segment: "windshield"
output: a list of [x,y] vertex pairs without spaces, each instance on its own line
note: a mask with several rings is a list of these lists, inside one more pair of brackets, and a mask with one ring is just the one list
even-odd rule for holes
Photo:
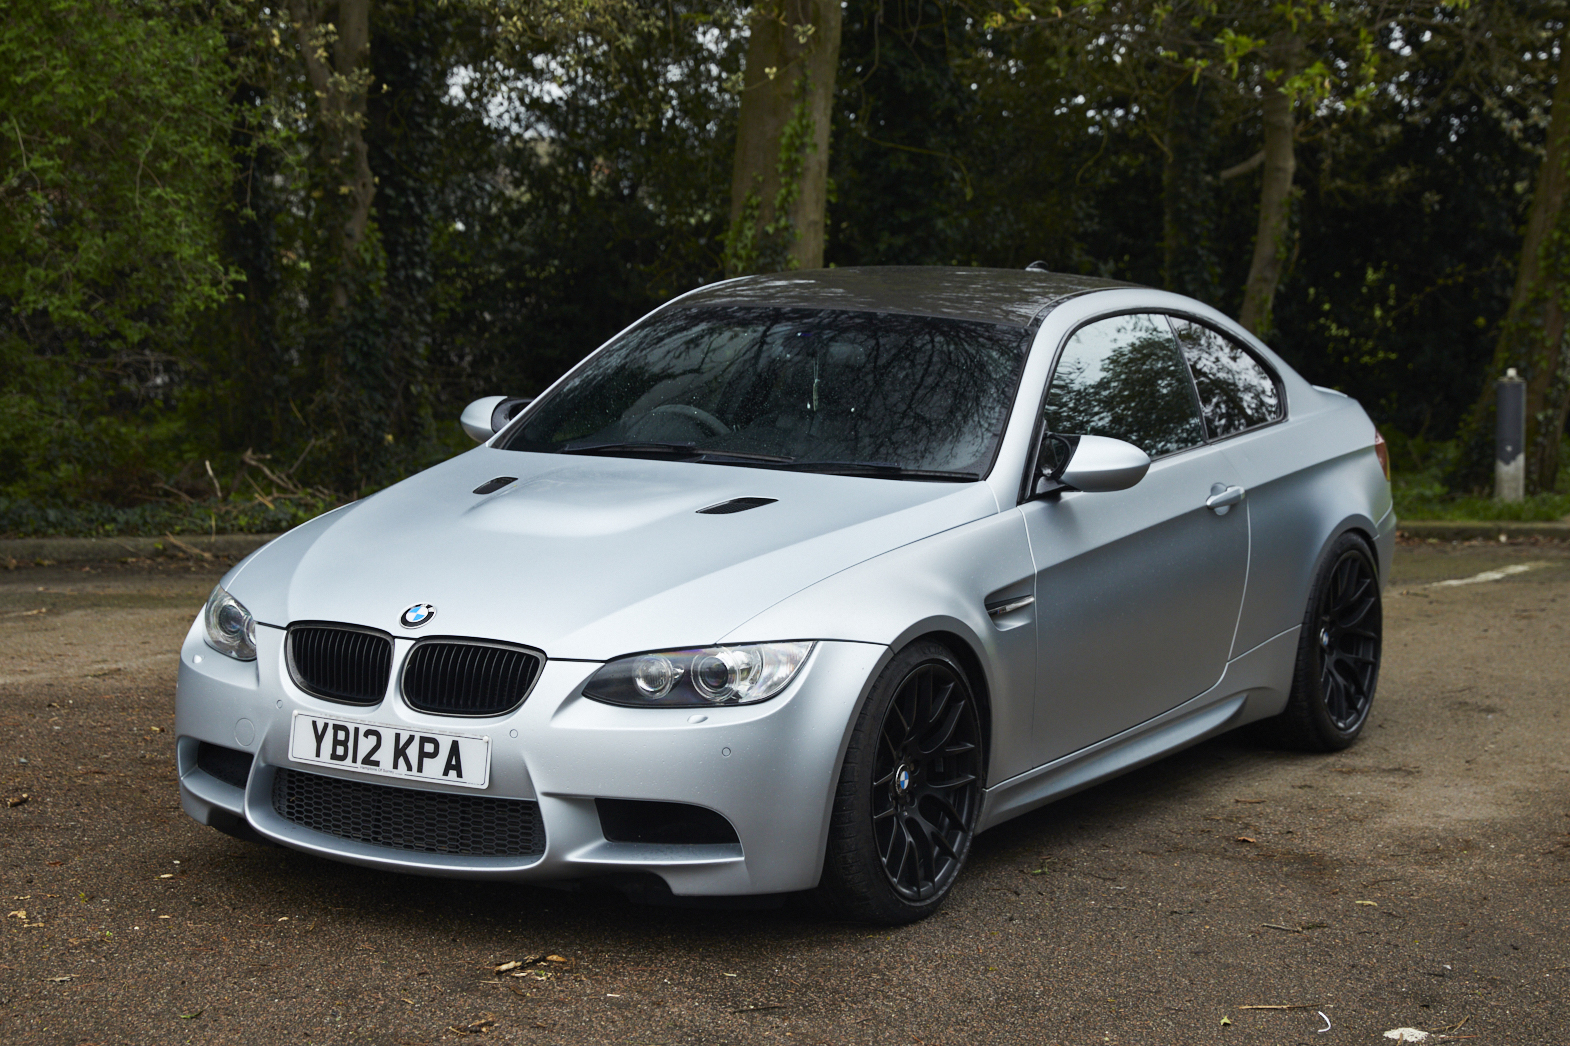
[[933,478],[978,479],[987,471],[1007,418],[1028,346],[1028,331],[1016,326],[897,314],[827,310],[713,307],[675,310],[654,317],[604,349],[536,405],[504,444],[505,450],[685,457],[689,460],[872,474],[931,473]]

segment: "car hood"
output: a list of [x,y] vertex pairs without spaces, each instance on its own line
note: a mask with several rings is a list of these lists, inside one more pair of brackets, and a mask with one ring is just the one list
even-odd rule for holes
[[[324,515],[280,537],[233,570],[224,585],[263,623],[279,627],[301,620],[327,620],[368,626],[411,638],[440,635],[498,639],[533,646],[554,658],[600,660],[635,651],[713,643],[781,599],[868,558],[999,511],[987,484],[903,481],[693,463],[516,452],[479,447],[361,501]],[[740,497],[773,498],[776,503],[730,514],[699,514],[700,509]],[[417,630],[400,626],[401,612],[416,602],[435,605],[436,616]],[[493,494],[474,495],[472,489],[500,475],[518,478]],[[831,636],[748,636],[753,641]]]

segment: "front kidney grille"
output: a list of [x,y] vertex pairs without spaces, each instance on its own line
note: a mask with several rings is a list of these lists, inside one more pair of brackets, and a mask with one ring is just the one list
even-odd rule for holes
[[371,705],[380,702],[386,692],[392,665],[392,641],[388,635],[350,627],[321,624],[297,624],[290,627],[287,647],[289,671],[296,684],[309,693],[330,700],[352,704]]
[[303,827],[348,840],[412,852],[472,856],[536,856],[544,852],[545,836],[534,801],[416,790],[354,781],[280,768],[274,773],[272,807],[282,818]]
[[405,698],[413,708],[434,714],[475,716],[497,715],[511,710],[523,701],[539,672],[543,660],[539,655],[522,649],[469,641],[431,640],[416,644],[403,668],[402,687]]

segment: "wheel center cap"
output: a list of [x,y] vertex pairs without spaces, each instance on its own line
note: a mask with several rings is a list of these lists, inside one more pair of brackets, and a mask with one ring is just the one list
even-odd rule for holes
[[1332,638],[1329,628],[1322,628],[1319,639],[1321,647],[1327,649],[1331,646]]
[[907,793],[912,779],[912,771],[908,764],[903,764],[897,768],[893,780],[895,792],[902,797]]

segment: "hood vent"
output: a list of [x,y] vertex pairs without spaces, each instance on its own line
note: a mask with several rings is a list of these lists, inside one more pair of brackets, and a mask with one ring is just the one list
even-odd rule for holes
[[744,511],[776,502],[779,499],[755,497],[743,497],[720,503],[698,510],[698,514],[730,514]]
[[516,477],[507,477],[503,476],[494,478],[482,484],[474,489],[473,493],[479,495],[485,495],[500,489],[505,486],[516,481]]

